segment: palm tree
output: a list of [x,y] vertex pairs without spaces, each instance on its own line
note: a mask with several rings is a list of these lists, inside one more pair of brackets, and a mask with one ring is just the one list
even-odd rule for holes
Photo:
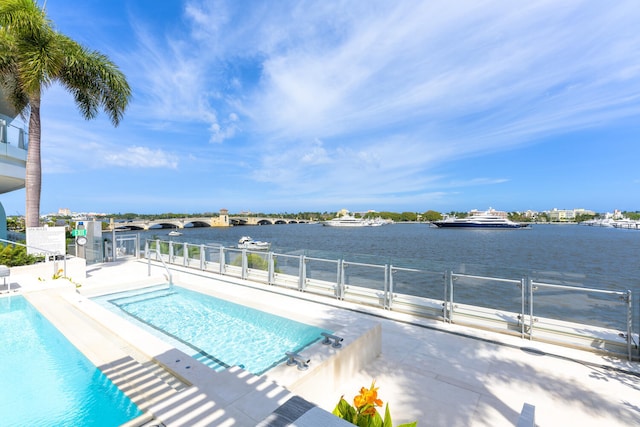
[[52,23],[47,17],[44,10],[37,5],[36,0],[0,0],[0,88],[17,110],[24,116],[29,115],[28,150],[26,168],[26,227],[39,227],[41,180],[41,131],[40,104],[43,91],[56,81],[71,92],[82,115],[87,119],[95,118],[101,107],[115,126],[119,124],[132,94],[123,72],[103,54],[86,48],[55,30]]

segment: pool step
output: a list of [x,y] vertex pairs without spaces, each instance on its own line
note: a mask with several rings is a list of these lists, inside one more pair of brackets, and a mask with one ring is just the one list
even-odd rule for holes
[[120,347],[123,352],[128,355],[147,372],[177,392],[184,390],[189,386],[162,366],[141,353],[134,347],[122,343]]
[[230,367],[229,365],[213,356],[201,350],[201,351],[191,356],[193,358],[197,360],[215,371],[221,371]]
[[105,300],[112,304],[119,306],[127,304],[140,302],[173,295],[175,293],[171,287],[167,285],[161,285],[159,286],[147,287],[129,291],[115,295],[102,296],[97,298],[99,300]]
[[103,373],[139,407],[142,411],[146,411],[150,407],[166,399],[187,388],[187,385],[178,380],[161,367],[152,362],[141,363],[129,356],[127,356],[121,359],[100,367]]

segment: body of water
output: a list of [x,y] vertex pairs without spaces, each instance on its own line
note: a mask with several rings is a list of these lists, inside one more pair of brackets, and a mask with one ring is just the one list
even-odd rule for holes
[[271,251],[279,253],[305,253],[312,256],[352,260],[365,259],[369,262],[421,268],[436,271],[448,269],[471,274],[486,274],[509,278],[517,278],[528,275],[538,278],[563,276],[580,279],[584,286],[616,290],[640,290],[640,231],[569,225],[538,224],[528,229],[500,230],[464,229],[441,229],[422,224],[395,224],[379,227],[336,228],[313,224],[289,224],[287,225],[245,226],[226,228],[185,228],[181,237],[168,237],[168,230],[153,230],[141,233],[141,238],[153,238],[198,244],[220,244],[227,247],[235,247],[241,236],[248,235],[255,239],[271,242]]

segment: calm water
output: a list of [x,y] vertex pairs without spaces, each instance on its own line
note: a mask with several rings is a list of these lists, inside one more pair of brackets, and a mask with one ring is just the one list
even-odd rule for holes
[[141,414],[137,407],[97,368],[81,353],[22,296],[0,297],[0,361],[0,426],[49,426],[53,427],[70,426],[99,426],[110,427],[120,425]]
[[572,225],[535,225],[530,229],[506,230],[481,230],[439,229],[422,224],[396,224],[379,227],[345,228],[324,227],[318,224],[291,224],[285,225],[251,226],[224,228],[185,228],[182,236],[169,238],[167,230],[154,230],[141,233],[142,238],[157,237],[161,239],[200,244],[219,244],[234,248],[240,236],[249,235],[255,239],[272,242],[272,251],[282,253],[305,253],[313,256],[354,260],[362,259],[380,264],[389,263],[399,266],[412,266],[438,271],[446,269],[473,274],[486,273],[508,278],[519,278],[526,274],[539,278],[555,276],[559,273],[567,277],[580,278],[584,286],[620,290],[640,290],[640,231]]
[[235,365],[240,366],[252,373],[260,375],[272,367],[285,360],[285,352],[290,351],[297,352],[321,338],[321,332],[332,332],[320,328],[192,291],[174,285],[172,288],[135,295],[117,294],[101,297],[94,299],[106,305],[110,304],[121,309],[115,311],[121,315],[125,313],[175,339],[187,347],[184,351],[217,370]]

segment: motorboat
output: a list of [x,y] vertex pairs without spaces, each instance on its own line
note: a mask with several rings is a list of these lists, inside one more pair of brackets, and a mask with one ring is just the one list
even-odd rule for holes
[[269,250],[271,244],[268,242],[254,240],[248,236],[243,236],[239,239],[237,247],[241,249],[258,250]]
[[528,224],[517,223],[506,218],[506,213],[496,211],[490,208],[489,210],[483,212],[473,211],[470,216],[463,218],[458,218],[454,217],[432,222],[432,224],[439,228],[477,228],[500,229],[512,229],[527,228]]
[[177,231],[179,230],[175,229],[171,231],[167,234],[170,236],[180,236],[184,233]]
[[616,221],[611,218],[599,218],[597,219],[593,219],[584,221],[579,223],[581,225],[591,226],[604,227],[615,227],[615,225]]

